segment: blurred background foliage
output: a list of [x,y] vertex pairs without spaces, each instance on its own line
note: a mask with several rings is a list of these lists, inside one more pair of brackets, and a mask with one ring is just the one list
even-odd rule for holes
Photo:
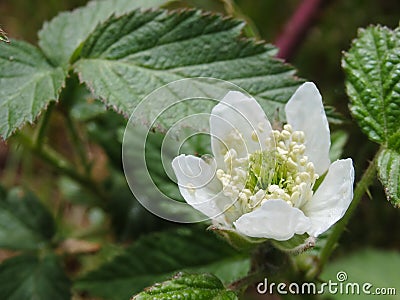
[[[356,174],[361,174],[378,148],[364,136],[349,115],[347,98],[344,86],[344,76],[340,64],[342,52],[350,47],[351,40],[357,36],[357,28],[379,23],[392,28],[398,27],[400,16],[400,0],[326,0],[320,10],[315,21],[289,61],[298,71],[299,76],[316,83],[320,90],[325,102],[333,107],[344,116],[344,124],[331,126],[333,131],[340,129],[345,130],[350,135],[342,156],[353,158],[356,168]],[[112,206],[111,219],[118,240],[129,240],[132,230],[138,229],[134,222],[140,222],[142,233],[160,226],[165,226],[164,222],[152,216],[143,216],[144,210],[135,202],[138,207],[127,209],[132,203],[129,195],[121,194],[121,185],[126,193],[126,184],[121,174],[121,138],[125,122],[121,116],[111,112],[107,112],[100,106],[88,109],[84,106],[73,105],[72,108],[74,117],[87,127],[79,132],[91,150],[94,177],[101,179],[113,178],[108,187],[112,193],[118,193],[118,202],[106,204],[105,211]],[[99,237],[109,225],[100,211],[95,199],[81,191],[79,187],[65,177],[55,181],[52,173],[39,162],[32,159],[31,154],[22,152],[11,140],[8,144],[0,141],[0,171],[2,185],[11,186],[17,183],[27,186],[48,202],[54,215],[62,211],[71,224],[63,229],[67,235],[75,228],[85,228],[74,233],[82,238],[90,232],[86,223],[103,225],[95,227]],[[393,208],[386,200],[380,183],[376,182],[370,191],[371,197],[365,196],[341,241],[344,247],[340,247],[336,255],[360,248],[371,247],[400,250],[400,224],[399,211]],[[250,24],[245,33],[271,43],[278,39],[286,23],[301,2],[297,0],[237,0],[233,2],[218,0],[186,0],[171,4],[172,8],[185,7],[196,7],[246,19]],[[44,21],[49,20],[61,11],[73,9],[86,4],[87,0],[0,0],[0,24],[9,37],[28,41],[35,44],[37,40],[37,33]],[[59,134],[63,129],[62,114],[55,114],[52,118],[50,136],[59,151],[68,156],[73,152],[68,145],[68,137]],[[88,104],[94,101],[85,89],[77,90],[77,99],[83,97]],[[66,203],[59,201],[61,197],[68,198],[70,202]],[[89,203],[90,209],[78,208]],[[113,248],[111,252],[119,252]]]

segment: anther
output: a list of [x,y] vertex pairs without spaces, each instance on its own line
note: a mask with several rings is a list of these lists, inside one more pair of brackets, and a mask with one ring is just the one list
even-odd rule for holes
[[284,142],[283,141],[279,141],[278,143],[278,147],[284,150],[287,150],[287,148]]
[[283,139],[287,140],[291,137],[291,133],[290,132],[286,130],[282,130],[281,135],[283,138]]
[[290,168],[293,171],[297,170],[298,166],[293,160],[290,156],[287,161],[287,165],[289,169]]
[[254,142],[258,142],[259,141],[258,136],[256,131],[253,131],[251,135],[251,137]]
[[193,195],[194,194],[196,190],[194,185],[192,183],[188,183],[186,186],[186,190],[187,189],[189,193]]
[[283,129],[290,132],[291,134],[293,130],[291,125],[289,124],[285,124],[283,127]]

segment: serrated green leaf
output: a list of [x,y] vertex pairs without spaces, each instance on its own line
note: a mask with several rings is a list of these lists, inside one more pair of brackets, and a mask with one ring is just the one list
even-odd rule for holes
[[179,273],[170,280],[155,284],[139,294],[133,297],[132,300],[165,300],[180,299],[203,300],[234,300],[238,299],[237,295],[234,292],[226,290],[220,280],[215,276],[211,274],[191,274]]
[[70,282],[64,273],[56,256],[46,256],[42,259],[35,256],[22,255],[5,260],[0,266],[0,299],[7,300],[45,300],[49,299],[66,300],[71,299],[70,288]]
[[351,102],[351,112],[358,122],[361,128],[369,137],[372,140],[382,144],[386,144],[389,138],[400,130],[400,85],[400,29],[393,30],[380,26],[372,26],[368,28],[360,30],[358,38],[354,40],[352,46],[348,52],[344,54],[342,64],[347,76],[346,86]]
[[39,201],[32,193],[19,188],[14,188],[8,192],[7,196],[0,198],[0,248],[4,248],[20,250],[35,249],[42,247],[51,240],[55,232],[54,222],[52,217]]
[[388,141],[388,148],[397,151],[399,154],[400,152],[400,131],[398,131],[398,132],[391,136],[389,140]]
[[[370,249],[360,251],[345,255],[344,257],[329,264],[321,275],[321,279],[326,282],[331,281],[336,284],[339,283],[337,277],[339,272],[345,272],[348,280],[342,281],[344,292],[328,293],[327,287],[325,290],[329,299],[340,300],[354,300],[375,299],[396,300],[400,299],[399,294],[399,290],[398,271],[400,267],[400,254],[397,252]],[[360,293],[346,293],[346,284],[357,283],[360,285]],[[376,294],[378,287],[382,293],[382,288],[396,288],[395,295],[385,294]],[[369,290],[371,294],[368,295],[363,292],[362,287],[364,283],[369,283],[372,285]],[[389,290],[385,289],[386,293]]]
[[167,0],[100,0],[89,2],[85,7],[79,8],[71,12],[63,12],[54,18],[49,22],[45,23],[39,33],[39,45],[49,59],[56,65],[67,65],[74,52],[79,46],[96,27],[100,23],[104,21],[113,14],[117,15],[121,15],[139,7],[146,8],[158,7],[170,1]]
[[388,149],[384,149],[380,154],[378,158],[378,170],[379,178],[383,185],[388,200],[396,207],[400,207],[400,153],[394,150]]
[[[293,77],[294,71],[291,67],[274,58],[276,50],[273,46],[241,38],[242,22],[196,11],[179,11],[169,12],[162,10],[144,12],[136,11],[121,17],[112,17],[96,29],[83,44],[80,57],[75,64],[75,70],[97,97],[102,99],[110,106],[126,115],[130,115],[138,103],[149,93],[171,81],[191,77],[212,77],[229,81],[241,87],[257,98],[271,120],[279,108],[281,120],[284,120],[284,105],[301,82]],[[180,112],[208,112],[216,103],[204,101],[195,105],[183,103]],[[198,87],[206,97],[209,90],[216,87],[210,84]]]
[[201,230],[195,230],[188,228],[179,229],[149,235],[140,239],[123,254],[77,281],[75,289],[88,291],[93,295],[113,300],[127,299],[144,288],[157,282],[165,280],[179,271],[198,272],[212,272],[217,274],[223,282],[236,280],[246,274],[249,269],[249,259],[241,255],[211,233]]
[[15,131],[26,123],[31,123],[35,120],[42,110],[46,108],[50,101],[54,101],[58,99],[60,89],[63,85],[66,74],[61,68],[55,68],[50,65],[45,57],[36,47],[24,42],[15,40],[8,44],[0,43],[0,136],[6,139]]

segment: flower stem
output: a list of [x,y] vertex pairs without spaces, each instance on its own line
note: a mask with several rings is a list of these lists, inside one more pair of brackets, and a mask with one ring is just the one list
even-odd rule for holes
[[39,148],[39,149],[43,146],[44,142],[44,137],[45,139],[47,129],[50,119],[53,110],[55,106],[55,102],[50,102],[44,114],[35,137],[35,147]]
[[327,1],[321,0],[305,0],[300,3],[298,7],[292,16],[287,23],[282,33],[275,42],[275,44],[279,49],[277,57],[287,60],[289,60],[293,55],[302,41],[304,40],[304,37],[314,23],[320,12],[321,8],[325,5]]
[[370,163],[368,167],[364,173],[361,179],[357,184],[354,193],[353,199],[345,215],[334,227],[326,242],[326,243],[319,256],[319,260],[316,272],[315,271],[314,275],[318,275],[322,270],[327,261],[334,250],[338,241],[344,230],[348,222],[352,216],[362,197],[374,180],[376,175],[376,171],[377,159],[381,151],[378,151],[374,158]]
[[254,38],[259,39],[260,39],[260,34],[257,28],[252,20],[242,12],[238,5],[236,4],[234,0],[223,0],[221,1],[224,6],[226,13],[231,16],[235,18],[238,18],[243,19],[246,21],[246,25],[243,29],[245,36]]
[[66,125],[69,131],[72,142],[77,152],[79,158],[79,162],[82,164],[86,175],[90,174],[90,165],[87,158],[86,154],[86,150],[84,149],[82,141],[81,141],[76,127],[74,123],[71,118],[70,113],[65,113],[64,116],[66,121]]
[[260,270],[255,272],[251,273],[244,277],[230,284],[227,288],[227,289],[238,292],[240,291],[244,291],[247,287],[261,281],[263,281],[266,276],[266,274],[265,270]]
[[46,145],[39,145],[31,140],[28,136],[20,133],[16,136],[19,142],[30,151],[56,170],[58,172],[69,177],[79,183],[98,197],[103,200],[107,199],[106,195],[104,194],[102,189],[93,181],[88,177],[77,172],[76,168],[72,165],[66,160],[57,152],[51,148]]

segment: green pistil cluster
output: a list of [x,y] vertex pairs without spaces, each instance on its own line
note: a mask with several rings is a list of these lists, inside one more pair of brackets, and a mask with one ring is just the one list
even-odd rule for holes
[[318,176],[315,172],[313,163],[308,161],[308,157],[305,154],[305,141],[304,132],[300,131],[294,131],[290,125],[286,123],[282,131],[274,130],[270,139],[266,140],[266,148],[263,152],[258,151],[249,155],[247,162],[244,167],[242,160],[236,163],[233,149],[229,150],[229,157],[232,174],[227,174],[221,170],[217,170],[217,176],[221,181],[223,185],[224,194],[228,196],[237,198],[239,203],[234,206],[239,209],[244,213],[248,212],[259,206],[270,199],[281,199],[293,206],[300,207],[311,198],[313,193],[312,189]]

